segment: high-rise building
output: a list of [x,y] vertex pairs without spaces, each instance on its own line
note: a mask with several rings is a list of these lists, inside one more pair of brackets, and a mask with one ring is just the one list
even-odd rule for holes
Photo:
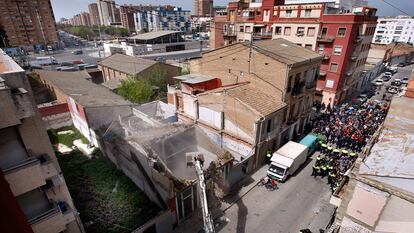
[[98,0],[98,4],[97,2],[99,15],[101,25],[108,26],[116,21],[115,18],[115,1],[113,0]]
[[83,26],[90,26],[92,25],[91,22],[90,14],[86,12],[83,12],[81,13],[80,14],[81,25]]
[[397,16],[395,17],[387,17],[379,18],[374,37],[372,42],[378,44],[389,44],[395,42],[414,43],[414,18],[410,16]]
[[43,45],[58,46],[60,41],[57,31],[55,20],[50,0],[2,0],[0,4],[0,31],[4,30],[8,43],[9,47],[26,46],[31,49],[33,45]]
[[0,185],[0,203],[1,207],[0,216],[0,228],[3,233],[22,232],[46,233],[69,232],[77,233],[84,231],[66,184],[53,149],[36,106],[29,82],[26,76],[26,72],[0,49]]
[[89,13],[91,21],[91,24],[94,25],[100,25],[100,20],[99,15],[98,4],[96,3],[92,3],[88,5]]
[[[317,88],[318,100],[328,104],[336,104],[348,99],[361,87],[364,67],[377,22],[376,9],[363,6],[359,6],[344,10],[334,1],[327,3],[314,3],[319,0],[308,0],[306,4],[286,5],[284,0],[263,0],[259,2],[250,0],[229,3],[226,11],[217,11],[211,36],[211,47],[215,48],[242,41],[273,39],[282,38],[322,54],[325,58],[321,65]],[[342,0],[337,2],[347,2]]]
[[165,9],[159,9],[151,11],[141,11],[134,14],[135,27],[137,32],[148,31],[148,32],[155,31],[171,30],[180,31],[186,32],[191,30],[191,15],[190,11],[184,10],[180,8],[174,8],[173,10]]
[[203,16],[203,17],[208,16],[212,16],[213,14],[213,0],[194,0],[194,11],[195,15],[200,17]]

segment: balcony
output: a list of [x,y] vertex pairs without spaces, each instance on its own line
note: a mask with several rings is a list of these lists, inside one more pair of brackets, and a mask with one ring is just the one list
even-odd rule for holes
[[331,43],[336,39],[334,38],[336,37],[332,36],[321,35],[317,37],[317,41],[323,43]]
[[63,202],[53,203],[50,209],[42,213],[35,218],[29,220],[30,225],[31,223],[32,228],[35,233],[49,233],[65,231],[67,229],[66,225],[71,222],[75,221],[75,215],[73,211],[67,204]]
[[236,37],[237,35],[237,33],[233,30],[226,30],[228,31],[223,31],[223,35],[226,37]]
[[255,32],[254,34],[253,32],[253,37],[259,39],[271,39],[272,37],[272,32]]
[[309,82],[305,84],[306,89],[309,90],[316,88],[316,82]]
[[325,61],[330,59],[331,56],[332,55],[326,52],[322,52],[319,54],[323,56],[323,60],[325,60]]
[[296,83],[293,88],[292,91],[291,95],[292,97],[296,97],[302,94],[303,92],[303,91],[305,84],[306,83],[302,82],[300,83]]
[[10,185],[11,190],[15,196],[22,194],[46,184],[45,178],[43,177],[41,165],[40,161],[34,157],[30,157],[26,159],[14,164],[9,165],[7,168],[3,169],[4,175],[5,173],[5,178]]
[[45,155],[43,155],[38,158],[32,156],[24,158],[23,157],[28,155],[22,155],[21,161],[14,162],[10,164],[4,165],[2,170],[5,176],[5,178],[8,182],[11,190],[15,196],[17,196],[32,190],[39,187],[43,186],[47,183],[46,179],[53,179],[53,184],[58,185],[60,180],[57,178],[58,172],[54,163]]
[[32,103],[30,99],[29,93],[24,89],[23,88],[19,88],[17,89],[12,91],[14,101],[17,108],[17,114],[19,118],[20,119],[32,117],[35,115],[35,111],[34,111]]
[[276,129],[275,129],[272,131],[267,133],[266,141],[270,141],[275,138],[276,138],[277,135],[279,131]]
[[352,56],[351,54],[350,60],[352,61],[356,61],[358,59],[358,55],[357,54],[353,54]]
[[365,36],[357,36],[354,41],[355,44],[357,44],[363,41],[364,37]]

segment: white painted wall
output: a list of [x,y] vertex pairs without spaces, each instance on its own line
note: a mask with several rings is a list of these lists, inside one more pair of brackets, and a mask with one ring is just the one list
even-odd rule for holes
[[195,98],[189,95],[183,95],[183,107],[184,113],[193,117],[193,118],[197,118],[196,115]]
[[221,112],[217,112],[205,107],[199,107],[199,120],[212,126],[215,128],[220,129],[222,128],[222,114]]

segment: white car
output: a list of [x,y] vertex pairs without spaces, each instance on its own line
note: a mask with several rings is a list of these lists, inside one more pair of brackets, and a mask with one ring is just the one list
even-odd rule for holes
[[384,84],[383,80],[379,80],[381,79],[377,80],[376,79],[375,85],[378,86],[382,86]]
[[397,87],[389,87],[388,92],[388,93],[393,94],[397,94],[399,91]]
[[384,76],[391,76],[394,75],[390,72],[386,72],[385,71]]

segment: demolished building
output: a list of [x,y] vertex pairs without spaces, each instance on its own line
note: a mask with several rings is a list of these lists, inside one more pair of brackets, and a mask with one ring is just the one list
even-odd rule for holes
[[193,162],[196,155],[204,158],[204,170],[208,178],[207,182],[210,192],[222,197],[230,189],[227,181],[233,159],[232,155],[215,144],[198,126],[174,123],[169,122],[171,118],[171,111],[166,111],[162,103],[144,105],[133,109],[132,114],[118,118],[112,122],[102,137],[101,147],[107,157],[121,169],[127,176],[131,178],[138,187],[146,193],[148,197],[161,207],[170,212],[169,218],[165,219],[165,225],[174,225],[179,223],[190,216],[199,206],[199,200],[197,192],[197,175]]

